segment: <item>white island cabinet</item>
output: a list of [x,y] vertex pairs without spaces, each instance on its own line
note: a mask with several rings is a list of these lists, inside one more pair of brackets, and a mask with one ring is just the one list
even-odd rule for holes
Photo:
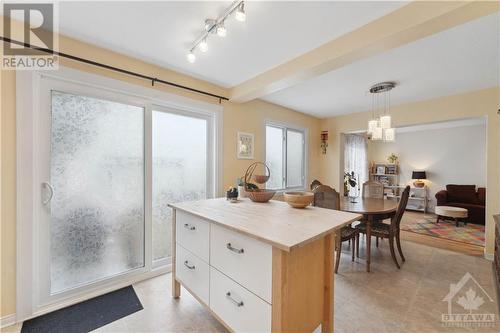
[[221,198],[171,204],[173,211],[173,297],[179,298],[181,285],[196,297],[225,327],[234,332],[312,332],[321,325],[322,332],[333,332],[333,298],[334,236],[341,227],[360,219],[361,215],[313,207],[295,209],[280,201],[271,201],[267,203],[254,203],[247,199],[234,204]]

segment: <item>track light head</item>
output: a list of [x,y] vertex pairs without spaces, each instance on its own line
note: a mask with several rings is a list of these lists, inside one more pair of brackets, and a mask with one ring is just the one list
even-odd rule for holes
[[244,8],[244,2],[242,2],[238,7],[236,11],[235,16],[236,20],[241,21],[239,22],[244,22],[246,19],[246,14]]
[[221,22],[217,27],[217,35],[221,37],[225,37],[227,35],[227,31],[224,25],[224,22]]
[[187,55],[187,59],[189,63],[194,63],[196,61],[196,57],[194,53],[192,52],[194,51],[189,51],[189,53]]
[[[206,19],[205,22],[205,29],[207,32],[211,31],[212,27],[213,27],[217,24],[217,20],[213,19]],[[216,31],[212,30],[212,34],[213,33]]]
[[205,53],[205,51],[206,53],[208,49],[208,45],[206,39],[206,38],[204,39],[200,42],[198,46],[201,52]]

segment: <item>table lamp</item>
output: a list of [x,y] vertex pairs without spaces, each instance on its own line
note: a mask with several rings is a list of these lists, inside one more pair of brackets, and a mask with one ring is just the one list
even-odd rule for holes
[[425,185],[425,183],[421,180],[426,179],[426,172],[424,171],[413,171],[412,174],[412,179],[414,179],[413,185],[418,188],[423,188]]

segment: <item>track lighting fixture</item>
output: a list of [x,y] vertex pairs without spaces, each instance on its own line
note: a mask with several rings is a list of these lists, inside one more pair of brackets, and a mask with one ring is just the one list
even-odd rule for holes
[[192,52],[194,51],[189,51],[189,53],[187,55],[187,59],[189,63],[194,63],[196,61],[196,57],[194,53]]
[[218,36],[223,37],[225,37],[227,35],[227,31],[224,25],[224,22],[220,22],[222,23],[218,24],[216,31]]
[[206,53],[208,49],[208,45],[206,39],[206,38],[204,39],[200,42],[198,46],[201,52],[205,53],[205,51]]
[[243,2],[237,7],[235,15],[236,20],[241,21],[239,22],[244,22],[246,19],[246,14],[244,10],[244,4]]
[[196,55],[193,53],[198,49],[204,53],[208,51],[208,46],[207,39],[210,34],[216,34],[221,37],[225,37],[227,34],[227,30],[225,26],[225,21],[231,14],[235,13],[235,17],[237,21],[244,22],[246,19],[246,15],[243,0],[235,0],[227,9],[222,16],[216,19],[206,19],[204,26],[205,31],[196,39],[192,46],[189,50],[187,57],[188,62],[193,63],[196,61]]

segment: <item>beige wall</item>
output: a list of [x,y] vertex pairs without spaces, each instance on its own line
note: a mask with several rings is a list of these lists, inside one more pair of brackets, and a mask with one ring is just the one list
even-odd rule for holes
[[[1,78],[1,196],[1,288],[0,317],[15,313],[15,297],[16,281],[15,271],[16,259],[15,255],[16,233],[16,178],[15,85],[15,71],[1,71]],[[230,102],[223,102],[224,110],[223,129],[223,187],[234,185],[237,177],[242,176],[246,168],[252,161],[248,160],[237,160],[236,155],[236,138],[238,130],[255,134],[255,161],[264,159],[263,141],[264,121],[269,119],[298,125],[309,128],[309,178],[318,176],[319,168],[316,162],[319,151],[319,119],[259,100],[243,104],[237,104]],[[152,76],[168,80],[202,90],[227,96],[227,90],[209,83],[196,79],[128,57],[65,37],[60,37],[60,51]],[[152,87],[150,82],[63,59],[61,65],[125,81],[147,87]],[[157,84],[154,89],[160,90],[211,103],[219,103],[216,99]]]
[[413,181],[411,177],[413,170],[425,170],[427,174],[426,184],[428,188],[429,203],[428,207],[430,211],[434,211],[436,203],[435,193],[445,188],[446,184],[473,184],[480,188],[486,186],[486,124],[476,125],[470,125],[446,128],[420,129],[413,129],[397,134],[396,142],[369,141],[368,157],[371,162],[387,163],[387,157],[394,152],[399,158],[399,165],[400,171],[399,184],[411,184]]
[[[492,216],[500,213],[500,116],[496,113],[500,106],[500,87],[496,87],[477,91],[398,106],[392,108],[391,112],[393,124],[397,127],[482,116],[487,116],[487,162],[486,166],[487,198],[486,214],[487,218],[486,225],[486,254],[492,254],[494,249],[494,222]],[[325,119],[321,124],[321,130],[329,130],[331,139],[328,154],[320,156],[320,169],[322,180],[338,188],[341,183],[340,178],[344,168],[340,168],[341,134],[346,132],[365,130],[370,116],[370,111]]]
[[236,159],[237,131],[249,132],[255,134],[255,147],[254,156],[257,161],[265,159],[264,145],[265,125],[266,120],[282,121],[299,127],[308,128],[309,132],[309,143],[308,152],[309,158],[308,183],[313,179],[319,176],[319,166],[317,162],[320,152],[320,134],[319,132],[320,120],[279,106],[258,100],[255,100],[250,102],[242,104],[228,103],[224,110],[224,182],[225,188],[231,185],[235,186],[236,178],[244,176],[245,170],[252,161]]

